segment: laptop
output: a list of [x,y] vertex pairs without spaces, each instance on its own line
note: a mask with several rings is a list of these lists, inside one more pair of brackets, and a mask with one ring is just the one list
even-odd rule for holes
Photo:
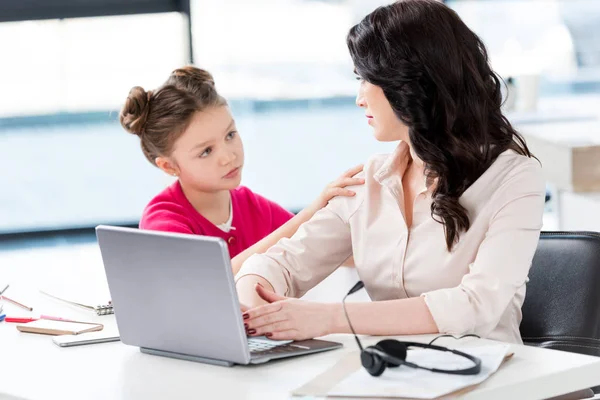
[[257,364],[277,359],[326,351],[342,347],[340,343],[314,339],[301,341],[275,341],[265,337],[251,338],[246,337],[227,246],[224,241],[219,238],[101,225],[95,228],[121,340],[125,344],[138,347],[144,353],[227,366],[238,364]]

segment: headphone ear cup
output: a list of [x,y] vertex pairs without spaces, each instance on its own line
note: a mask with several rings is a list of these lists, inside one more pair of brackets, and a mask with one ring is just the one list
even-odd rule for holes
[[[387,354],[401,360],[406,360],[407,352],[407,346],[402,342],[396,340],[390,339],[379,341],[375,347]],[[388,360],[387,361],[387,366],[391,368],[398,367],[401,365]]]
[[362,366],[366,369],[369,374],[376,377],[381,375],[385,371],[387,364],[381,357],[374,353],[369,351],[372,347],[368,347],[361,352],[361,362]]

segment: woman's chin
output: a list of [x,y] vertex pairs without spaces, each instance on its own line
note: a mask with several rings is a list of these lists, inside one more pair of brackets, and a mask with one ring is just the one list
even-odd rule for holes
[[393,135],[390,135],[385,132],[377,131],[379,130],[375,129],[373,134],[376,140],[380,142],[388,142],[396,140],[398,140],[391,137]]
[[380,129],[374,128],[373,134],[376,140],[380,142],[392,142],[402,140],[404,139],[402,135],[398,132],[392,132]]

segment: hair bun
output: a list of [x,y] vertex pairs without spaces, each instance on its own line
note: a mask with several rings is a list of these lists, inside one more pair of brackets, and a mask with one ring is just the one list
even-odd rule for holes
[[214,88],[215,84],[213,76],[208,71],[192,66],[186,66],[181,68],[176,69],[172,72],[168,82],[177,86],[182,86],[188,89],[198,88],[204,85],[208,85]]
[[150,99],[152,92],[146,92],[141,86],[135,86],[130,91],[126,101],[120,113],[120,123],[127,132],[140,136],[143,132],[149,112]]

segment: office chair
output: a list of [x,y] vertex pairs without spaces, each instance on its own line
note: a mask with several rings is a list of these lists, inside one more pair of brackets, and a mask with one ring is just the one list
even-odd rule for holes
[[[521,335],[525,344],[595,356],[600,356],[600,233],[590,232],[542,232],[529,275],[530,280],[527,284],[526,296],[522,310],[524,315],[520,327]],[[600,386],[591,389],[600,394]]]

